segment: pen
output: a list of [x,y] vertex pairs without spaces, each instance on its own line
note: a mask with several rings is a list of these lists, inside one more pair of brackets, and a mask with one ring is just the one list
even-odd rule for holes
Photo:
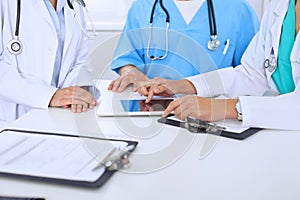
[[223,51],[223,55],[226,55],[227,52],[230,44],[230,39],[227,39],[225,43],[225,47]]

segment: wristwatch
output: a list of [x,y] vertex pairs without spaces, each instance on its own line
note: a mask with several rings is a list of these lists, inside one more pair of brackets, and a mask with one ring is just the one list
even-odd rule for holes
[[238,114],[238,118],[237,119],[241,121],[243,120],[242,111],[241,106],[238,98],[238,102],[236,104],[235,108]]

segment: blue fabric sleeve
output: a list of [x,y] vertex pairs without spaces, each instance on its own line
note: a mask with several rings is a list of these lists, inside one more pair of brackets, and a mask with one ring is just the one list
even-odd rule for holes
[[[136,17],[136,11],[134,10],[138,9],[138,5],[136,5],[136,1],[134,1],[128,13],[127,19],[126,23],[124,27],[114,54],[111,66],[111,69],[117,73],[119,73],[120,68],[126,65],[132,65],[136,67],[140,70],[143,71],[143,69],[141,69],[144,65],[143,59],[141,56],[141,52],[135,45],[136,41],[137,42],[141,40],[138,38],[139,31],[135,31],[139,28],[141,28],[139,21]],[[133,35],[132,32],[136,32]],[[141,16],[139,17],[143,17],[145,16]]]

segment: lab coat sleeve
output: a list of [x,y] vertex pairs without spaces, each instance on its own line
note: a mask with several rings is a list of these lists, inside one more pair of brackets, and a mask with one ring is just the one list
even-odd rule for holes
[[265,40],[268,29],[267,24],[269,16],[268,12],[262,19],[262,24],[259,31],[252,40],[245,52],[241,60],[241,64],[234,68],[232,67],[226,68],[195,76],[187,78],[190,82],[192,82],[196,89],[197,95],[205,97],[210,97],[222,95],[225,95],[229,97],[235,97],[247,95],[251,95],[260,96],[269,89],[267,78],[264,67],[264,56]]
[[49,84],[45,82],[34,77],[28,76],[21,74],[17,71],[16,67],[0,59],[0,67],[1,65],[0,74],[0,98],[9,102],[13,102],[17,104],[20,104],[35,108],[47,109],[50,101],[57,89],[54,87],[49,86]]
[[[300,130],[299,116],[300,110],[300,106],[299,102],[300,98],[300,81],[298,80],[296,87],[294,92],[274,97],[254,96],[239,96],[240,104],[242,109],[243,117],[243,125],[246,126],[264,128],[276,129],[295,130]],[[272,20],[269,20],[273,11],[274,6],[278,5],[278,1],[273,0],[265,13],[266,13],[263,18],[263,24],[261,30],[265,32],[269,31],[268,27],[267,22],[272,22]],[[250,59],[244,59],[244,63],[250,65]],[[258,56],[259,54],[252,54]],[[262,60],[259,62],[263,62]],[[259,43],[263,44],[262,42]]]
[[239,20],[240,18],[239,25],[239,29],[236,42],[236,46],[234,54],[233,66],[237,66],[241,64],[241,59],[243,55],[249,44],[257,32],[258,32],[260,24],[257,16],[255,11],[254,10],[249,4],[246,0],[242,6],[240,11],[238,12],[240,15]]
[[[5,50],[6,46],[1,40],[0,44],[0,99],[10,102],[14,102],[18,104],[26,105],[30,107],[39,108],[48,108],[49,103],[53,95],[57,89],[51,86],[42,80],[37,79],[33,76],[23,74],[19,72],[15,64],[14,57],[12,56],[5,55]],[[0,9],[0,41],[3,37],[4,13],[8,11],[4,11],[7,9],[1,0]]]
[[142,55],[143,53],[143,46],[141,41],[144,36],[145,30],[140,24],[140,18],[146,17],[144,13],[139,12],[139,5],[134,1],[128,13],[127,19],[114,54],[113,59],[111,66],[111,69],[117,73],[119,73],[120,68],[126,65],[133,65],[139,69],[140,71],[144,71],[144,60]]
[[0,91],[0,98],[9,102],[13,102],[31,107],[40,108],[44,108],[44,109],[48,108],[50,100],[57,89],[48,85],[45,81],[39,80],[34,77],[29,76],[18,73],[16,66],[6,62],[2,58],[3,46],[1,45],[0,60],[0,86],[1,84]]
[[299,116],[300,110],[300,106],[299,102],[300,98],[300,82],[296,85],[296,89],[294,92],[274,97],[268,97],[262,96],[258,97],[254,96],[245,96],[239,97],[240,103],[242,109],[243,117],[243,125],[247,127],[254,127],[275,129],[296,130],[300,130]]

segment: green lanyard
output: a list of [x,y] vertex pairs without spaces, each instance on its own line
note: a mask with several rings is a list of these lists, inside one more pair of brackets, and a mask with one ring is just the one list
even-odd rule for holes
[[287,13],[283,22],[282,29],[279,46],[278,51],[278,60],[277,67],[275,71],[272,75],[273,80],[276,84],[277,88],[281,94],[284,94],[292,92],[295,90],[295,85],[293,80],[292,71],[292,67],[290,57],[294,45],[295,39],[295,25],[296,21],[295,12],[295,0],[290,0],[289,8],[288,9]]

